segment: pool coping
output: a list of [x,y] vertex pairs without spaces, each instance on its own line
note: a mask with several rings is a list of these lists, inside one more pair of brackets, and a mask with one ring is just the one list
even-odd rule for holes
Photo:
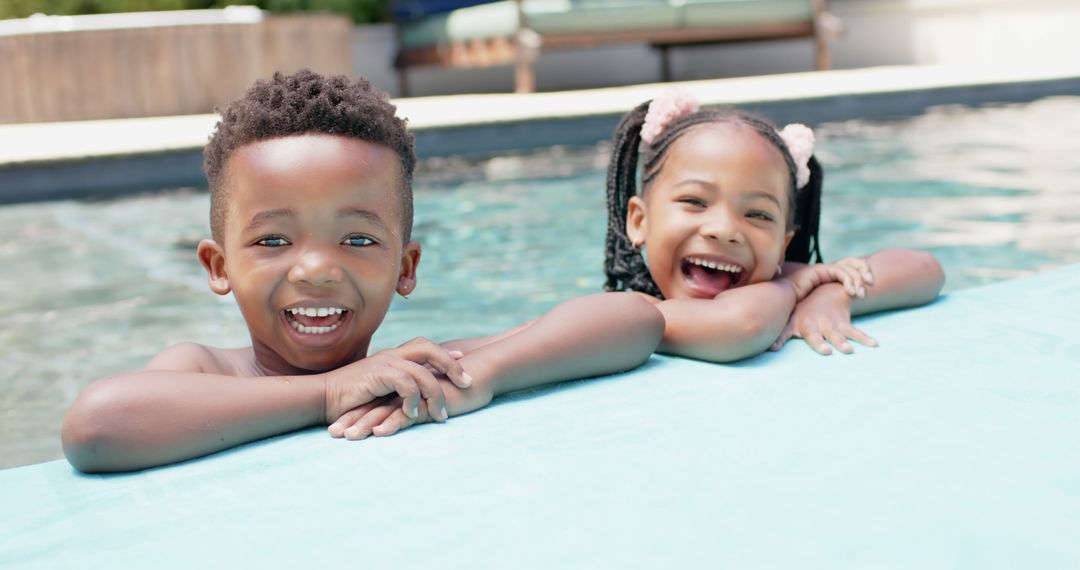
[[[732,105],[762,113],[777,123],[803,122],[811,125],[827,121],[911,116],[933,106],[1024,102],[1047,96],[1080,94],[1080,64],[1067,66],[1012,68],[965,66],[895,66],[696,81],[546,93],[461,95],[393,100],[416,135],[416,149],[420,158],[451,155],[480,155],[511,150],[520,151],[559,145],[589,145],[609,138],[621,114],[669,86],[678,85],[691,89],[705,105]],[[112,195],[177,187],[206,186],[201,169],[202,149],[218,117],[213,114],[59,123],[0,125],[0,203]]]

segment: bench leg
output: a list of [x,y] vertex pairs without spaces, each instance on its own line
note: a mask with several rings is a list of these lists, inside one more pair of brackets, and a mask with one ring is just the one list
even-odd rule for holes
[[535,91],[535,74],[532,61],[525,57],[519,57],[515,66],[515,93],[531,93]]
[[825,35],[819,31],[815,36],[815,66],[817,70],[828,70],[831,66],[831,58],[829,42]]
[[399,97],[410,97],[410,88],[406,68],[402,67],[397,70],[398,74],[399,90]]
[[661,81],[666,83],[672,81],[671,65],[670,58],[670,46],[666,45],[661,45],[657,47],[660,51]]

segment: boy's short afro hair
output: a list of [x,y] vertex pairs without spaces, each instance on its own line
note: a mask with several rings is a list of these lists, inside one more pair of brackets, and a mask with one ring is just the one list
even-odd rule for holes
[[225,163],[237,148],[253,142],[298,134],[317,133],[341,135],[387,146],[399,156],[401,164],[401,199],[404,241],[410,240],[413,212],[411,183],[415,165],[414,138],[407,128],[406,121],[397,117],[387,94],[376,89],[365,78],[358,78],[353,82],[343,75],[325,77],[306,69],[291,75],[275,73],[271,80],[260,80],[242,97],[228,105],[221,113],[221,118],[204,151],[204,167],[211,191],[211,228],[214,239],[221,243],[227,204],[223,182]]

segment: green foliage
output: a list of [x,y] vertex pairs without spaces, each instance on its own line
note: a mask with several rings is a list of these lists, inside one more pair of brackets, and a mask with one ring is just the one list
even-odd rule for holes
[[26,17],[36,13],[55,15],[72,15],[148,11],[219,8],[229,5],[255,5],[271,12],[329,12],[347,15],[357,23],[385,21],[388,17],[390,0],[0,0],[0,19]]

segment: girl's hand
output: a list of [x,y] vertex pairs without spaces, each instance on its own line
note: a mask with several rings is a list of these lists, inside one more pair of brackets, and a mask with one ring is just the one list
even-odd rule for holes
[[327,423],[335,422],[347,411],[369,403],[389,394],[396,394],[401,398],[402,414],[411,418],[418,418],[421,398],[435,420],[444,421],[448,418],[443,390],[432,371],[443,374],[457,386],[466,387],[473,381],[458,361],[463,353],[445,349],[425,338],[416,338],[396,348],[385,350],[343,367],[324,373],[326,387],[325,416]]
[[[345,438],[351,440],[360,440],[372,435],[383,437],[392,435],[415,424],[432,421],[429,408],[425,402],[420,402],[417,417],[409,417],[402,412],[402,397],[395,395],[390,395],[348,411],[328,427],[329,434],[336,438]],[[481,382],[469,389],[461,390],[452,386],[445,387],[450,393],[448,399],[451,403],[451,414],[457,415],[486,406],[493,397],[491,390]]]
[[843,290],[851,297],[865,297],[865,287],[873,285],[874,277],[865,258],[857,257],[849,257],[834,263],[824,263],[809,265],[791,264],[787,267],[796,266],[794,270],[790,270],[780,278],[785,279],[791,283],[795,291],[797,301],[801,301],[818,287],[826,283],[837,282],[843,285]]
[[850,297],[842,286],[838,283],[825,285],[816,289],[802,302],[798,303],[782,333],[769,349],[776,352],[792,337],[803,338],[818,354],[827,355],[832,354],[832,346],[846,354],[854,353],[854,347],[847,341],[850,339],[870,347],[879,346],[877,341],[851,324]]

